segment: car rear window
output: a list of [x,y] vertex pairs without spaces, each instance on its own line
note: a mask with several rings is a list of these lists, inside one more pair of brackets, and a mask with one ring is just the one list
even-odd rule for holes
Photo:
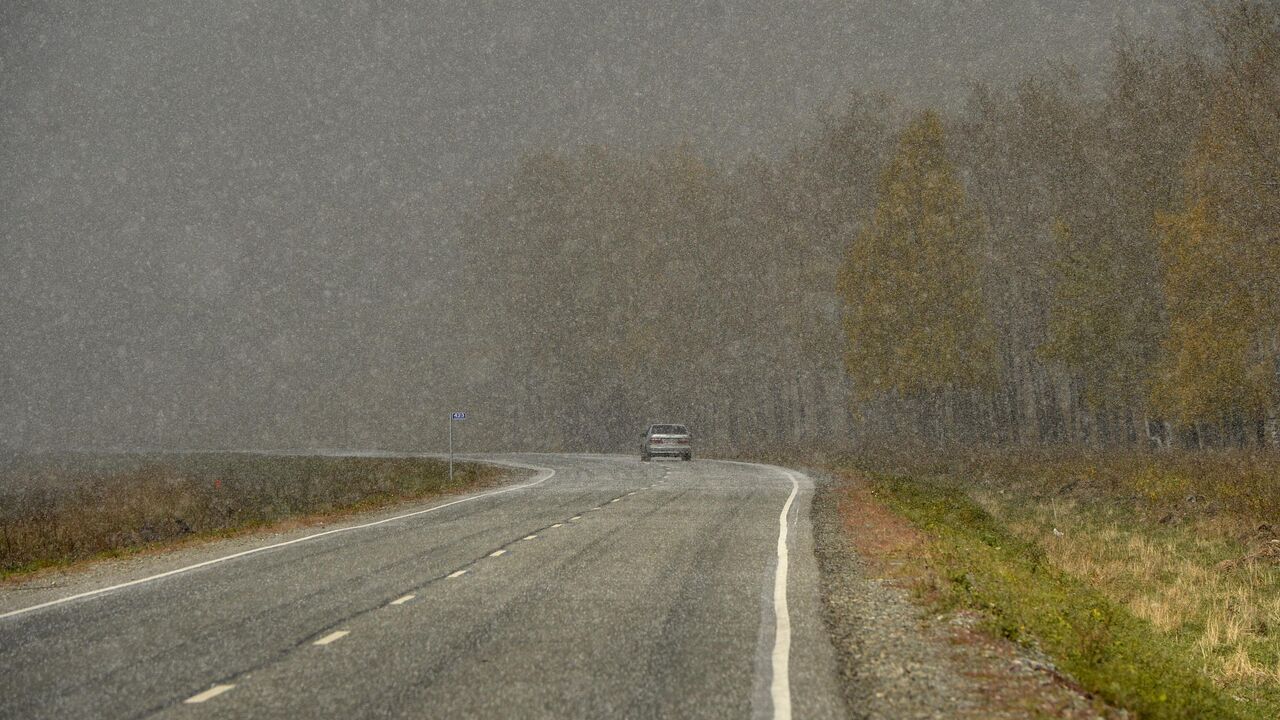
[[688,434],[686,427],[682,425],[654,425],[651,429],[651,434]]

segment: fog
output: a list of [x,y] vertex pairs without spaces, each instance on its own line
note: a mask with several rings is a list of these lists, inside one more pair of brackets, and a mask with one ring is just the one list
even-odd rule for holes
[[[470,210],[474,228],[487,226],[482,199],[534,153],[574,153],[591,144],[642,155],[683,144],[710,163],[733,169],[753,154],[777,161],[812,140],[854,91],[883,91],[897,98],[893,117],[925,107],[963,108],[976,81],[1004,90],[1031,76],[1079,76],[1078,92],[1097,93],[1119,36],[1175,37],[1199,6],[1194,0],[825,2],[447,3],[383,2],[146,2],[124,4],[7,2],[0,6],[0,294],[0,444],[15,448],[440,448],[448,410],[473,410],[459,442],[540,449],[537,434],[511,430],[511,424],[556,421],[556,412],[498,412],[503,387],[520,403],[528,376],[474,376],[477,366],[509,372],[519,364],[492,364],[495,344],[476,340],[485,327],[466,315],[492,299],[472,295],[499,292],[464,245],[458,225]],[[556,439],[559,447],[618,449],[623,429],[658,420],[680,421],[688,406],[659,398],[601,422],[614,429],[587,442]],[[761,417],[734,432],[744,441]],[[591,412],[619,407],[603,396]],[[841,388],[829,403],[847,404]]]

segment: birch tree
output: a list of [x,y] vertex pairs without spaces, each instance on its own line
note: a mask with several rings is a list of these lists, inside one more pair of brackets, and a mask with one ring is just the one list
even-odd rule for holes
[[948,393],[982,386],[992,381],[993,355],[990,327],[986,317],[977,268],[984,237],[982,222],[970,207],[947,153],[941,118],[934,112],[925,112],[902,133],[895,152],[879,181],[873,218],[852,242],[840,276],[840,292],[845,303],[844,326],[848,343],[844,360],[860,398],[870,398],[886,392],[913,399],[948,400]]
[[1162,216],[1159,224],[1163,234],[1164,286],[1169,305],[1170,327],[1165,347],[1166,358],[1156,390],[1156,402],[1183,422],[1215,425],[1242,442],[1251,434],[1276,444],[1275,421],[1280,395],[1280,13],[1266,6],[1243,2],[1214,17],[1224,49],[1224,64],[1214,104],[1186,167],[1187,189],[1183,211]]

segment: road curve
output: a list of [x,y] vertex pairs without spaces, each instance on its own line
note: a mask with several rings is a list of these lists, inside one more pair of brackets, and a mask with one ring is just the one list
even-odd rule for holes
[[538,474],[513,486],[407,509],[335,528],[242,547],[207,546],[189,562],[175,560],[127,577],[94,578],[95,586],[20,598],[21,589],[0,592],[0,718],[430,717],[843,718],[832,648],[822,625],[808,511],[813,486],[805,476],[781,468],[713,461],[641,463],[632,458],[592,455],[504,455],[475,457],[533,468]]

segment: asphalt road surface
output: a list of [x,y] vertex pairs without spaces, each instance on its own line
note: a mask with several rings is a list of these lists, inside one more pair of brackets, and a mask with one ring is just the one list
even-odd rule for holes
[[505,718],[826,718],[843,716],[832,647],[822,626],[808,510],[813,487],[807,477],[780,468],[711,461],[645,463],[617,456],[514,455],[479,458],[523,464],[537,473],[510,486],[391,512],[323,530],[297,531],[291,537],[206,545],[194,559],[171,558],[150,575],[92,576],[92,586],[54,588],[18,598],[8,590],[0,607],[0,718],[207,718]]

